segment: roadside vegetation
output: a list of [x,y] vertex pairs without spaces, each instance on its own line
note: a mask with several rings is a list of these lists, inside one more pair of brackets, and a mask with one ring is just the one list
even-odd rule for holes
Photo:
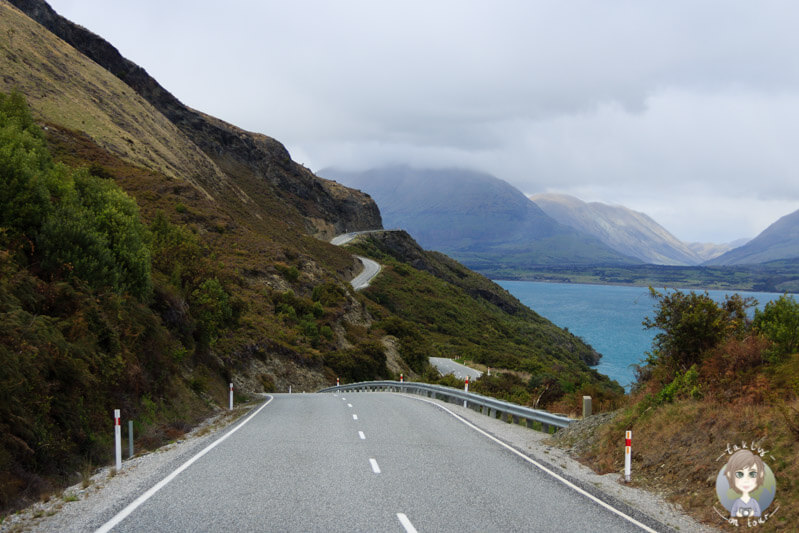
[[785,295],[752,314],[746,312],[755,302],[734,295],[717,304],[705,293],[676,291],[664,293],[652,290],[658,303],[655,316],[647,319],[643,324],[658,331],[651,350],[637,370],[637,384],[613,420],[599,429],[580,458],[600,473],[623,472],[623,439],[625,430],[633,430],[633,483],[664,493],[698,519],[718,527],[736,528],[723,522],[714,509],[726,512],[718,501],[715,490],[716,475],[724,465],[727,446],[756,443],[768,452],[765,461],[775,474],[777,482],[776,501],[766,512],[779,511],[759,528],[763,531],[788,530],[799,521],[799,464],[796,460],[799,449],[799,304],[792,296]]

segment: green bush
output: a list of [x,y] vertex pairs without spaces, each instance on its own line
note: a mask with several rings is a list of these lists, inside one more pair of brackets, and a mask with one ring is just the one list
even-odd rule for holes
[[62,165],[53,164],[41,132],[35,124],[21,95],[13,93],[9,96],[0,94],[0,185],[0,227],[6,228],[9,238],[48,274],[62,279],[80,278],[99,290],[108,288],[118,293],[128,293],[141,300],[148,298],[151,291],[151,265],[147,231],[140,221],[137,204],[112,182],[92,175],[87,170],[72,172]]
[[756,309],[753,324],[754,330],[760,333],[773,343],[767,354],[768,358],[774,362],[783,359],[788,355],[796,353],[799,348],[799,303],[791,296],[783,295],[778,300],[769,302],[762,311]]
[[363,343],[351,349],[331,352],[325,355],[324,360],[325,364],[333,370],[335,374],[345,382],[353,382],[366,381],[384,378],[389,375],[386,363],[386,357],[381,345],[374,343]]

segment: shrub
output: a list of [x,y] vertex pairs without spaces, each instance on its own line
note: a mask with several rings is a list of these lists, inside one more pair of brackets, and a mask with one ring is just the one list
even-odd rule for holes
[[783,295],[778,300],[769,302],[762,311],[756,309],[753,324],[753,328],[772,342],[772,347],[766,352],[770,361],[778,361],[791,354],[796,353],[799,348],[799,305],[792,296]]
[[26,246],[31,259],[53,277],[82,279],[95,288],[109,288],[118,293],[129,293],[142,300],[149,296],[151,289],[150,273],[151,267],[146,228],[141,224],[136,203],[112,182],[92,175],[87,170],[72,172],[62,165],[53,164],[41,132],[35,124],[21,95],[13,93],[9,96],[0,94],[0,185],[0,225],[10,230],[10,238],[18,244],[35,242],[35,246]]
[[[700,362],[703,355],[727,338],[742,335],[746,330],[746,309],[755,303],[750,299],[742,299],[737,295],[729,296],[721,306],[713,301],[708,294],[685,293],[677,291],[666,294],[650,289],[652,297],[658,300],[657,313],[654,319],[647,317],[643,322],[644,327],[660,329],[653,342],[653,350],[647,354],[647,364],[660,368],[662,372],[656,373],[668,382],[681,372],[686,372],[691,366]],[[644,371],[638,375],[647,375]]]

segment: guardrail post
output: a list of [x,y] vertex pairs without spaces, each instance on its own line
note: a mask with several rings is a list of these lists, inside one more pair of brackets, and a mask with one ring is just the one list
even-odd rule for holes
[[591,396],[583,396],[583,418],[585,418],[591,416],[592,412],[592,400]]
[[134,453],[134,448],[133,429],[134,423],[131,419],[128,424],[129,450],[129,458],[133,457]]
[[542,431],[548,434],[550,433],[550,425],[544,422],[542,422]]
[[530,429],[534,429],[534,420],[527,418],[526,421],[526,427]]

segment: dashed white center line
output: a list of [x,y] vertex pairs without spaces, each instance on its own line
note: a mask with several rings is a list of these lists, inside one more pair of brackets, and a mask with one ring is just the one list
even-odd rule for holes
[[407,533],[417,533],[417,531],[406,515],[403,513],[397,513],[397,517],[403,527]]
[[365,440],[366,439],[365,435],[363,431],[359,431],[358,433],[361,440]]
[[358,420],[358,416],[355,414],[351,415],[353,416],[353,420]]
[[369,459],[373,472],[380,475],[381,471],[375,459],[374,458]]
[[350,403],[347,404],[349,408],[351,408],[354,406]]

